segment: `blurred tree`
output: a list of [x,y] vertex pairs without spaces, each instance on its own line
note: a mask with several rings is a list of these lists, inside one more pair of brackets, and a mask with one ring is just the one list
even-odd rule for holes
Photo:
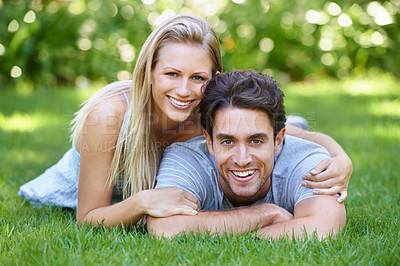
[[59,84],[74,84],[82,86],[93,80],[101,80],[107,82],[129,78],[141,46],[152,29],[166,17],[179,13],[192,13],[206,18],[220,37],[224,69],[252,68],[273,75],[282,82],[327,76],[345,78],[353,74],[366,74],[369,69],[377,69],[400,76],[400,32],[397,22],[400,15],[400,4],[399,0],[383,1],[345,1],[327,2],[320,0],[299,0],[293,1],[263,0],[222,0],[218,1],[206,0],[145,0],[139,1],[117,0],[110,1],[88,0],[58,1],[54,0],[14,0],[6,1],[0,0],[0,82],[8,87],[18,86],[33,89],[38,84],[50,87]]

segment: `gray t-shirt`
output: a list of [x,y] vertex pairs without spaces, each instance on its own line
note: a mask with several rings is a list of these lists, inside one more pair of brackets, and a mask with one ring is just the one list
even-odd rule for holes
[[[202,135],[182,143],[174,143],[165,150],[158,173],[156,188],[169,187],[179,187],[189,192],[198,198],[201,210],[221,210],[233,208],[232,203],[225,197],[220,185],[218,172],[214,158],[208,151],[206,141]],[[273,203],[283,208],[292,213],[296,204],[302,200],[315,196],[311,189],[301,186],[302,175],[310,172],[322,160],[330,157],[329,153],[322,147],[314,143],[287,135],[285,139],[280,153],[276,158],[271,180],[271,186],[265,197],[254,204],[265,202]]]

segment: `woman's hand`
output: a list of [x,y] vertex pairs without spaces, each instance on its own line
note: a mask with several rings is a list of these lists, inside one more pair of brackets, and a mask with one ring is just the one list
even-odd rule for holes
[[144,206],[145,210],[145,214],[149,215],[153,217],[166,217],[174,215],[196,215],[200,209],[197,197],[188,192],[183,189],[175,187],[168,187],[166,188],[162,188],[147,190],[140,192],[144,194],[143,201]]
[[320,195],[333,195],[339,193],[340,195],[337,200],[341,204],[347,197],[347,191],[350,178],[352,171],[352,163],[350,158],[346,154],[341,156],[323,160],[308,174],[303,175],[303,180],[302,185],[309,188],[313,188],[313,193]]

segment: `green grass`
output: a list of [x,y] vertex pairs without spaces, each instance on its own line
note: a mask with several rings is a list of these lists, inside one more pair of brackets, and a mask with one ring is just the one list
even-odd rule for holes
[[400,192],[399,172],[400,136],[400,82],[388,76],[381,75],[372,79],[364,80],[353,79],[343,82],[327,80],[285,85],[287,113],[302,115],[308,119],[312,129],[329,134],[341,143],[352,159],[354,168],[346,203],[347,213],[347,223],[342,234],[335,239],[322,243],[313,238],[291,243],[285,240],[273,241],[253,239],[248,235],[228,238],[205,235],[200,236],[178,237],[172,240],[157,240],[142,231],[128,230],[77,228],[74,211],[48,207],[35,208],[16,195],[19,186],[37,176],[58,160],[70,146],[68,139],[69,122],[82,101],[94,91],[87,92],[65,89],[53,91],[43,89],[23,96],[13,91],[0,91],[0,264],[35,264],[39,265],[68,264],[173,264],[264,264],[268,263],[291,264],[352,264],[356,265],[373,264],[400,264],[400,231],[399,220]]

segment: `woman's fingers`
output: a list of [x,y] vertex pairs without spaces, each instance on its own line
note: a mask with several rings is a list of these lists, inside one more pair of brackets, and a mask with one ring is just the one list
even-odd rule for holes
[[328,159],[325,159],[323,160],[316,166],[314,168],[310,173],[312,175],[316,175],[326,170],[331,163],[332,162],[332,158]]
[[318,182],[304,180],[302,183],[302,186],[313,189],[328,189],[337,186],[337,187],[342,189],[343,188],[339,185],[335,184],[333,180],[331,179],[329,179],[324,181]]
[[347,190],[342,190],[344,191],[340,192],[340,196],[337,200],[338,203],[343,203],[347,198]]
[[339,194],[341,192],[341,188],[337,186],[333,186],[333,187],[322,189],[313,189],[313,194],[320,195],[332,195]]
[[331,195],[340,194],[337,200],[340,203],[344,202],[347,198],[347,189],[352,170],[351,160],[349,164],[346,158],[333,157],[335,158],[324,159],[309,173],[302,176],[303,180],[302,185],[308,188],[312,188],[314,194],[325,195]]
[[184,190],[183,189],[184,193],[184,197],[188,200],[195,204],[197,206],[199,206],[198,198],[192,194]]
[[192,215],[192,216],[197,214],[198,213],[197,210],[190,208],[187,207],[187,206],[184,206],[180,207],[171,209],[171,211],[170,215]]

